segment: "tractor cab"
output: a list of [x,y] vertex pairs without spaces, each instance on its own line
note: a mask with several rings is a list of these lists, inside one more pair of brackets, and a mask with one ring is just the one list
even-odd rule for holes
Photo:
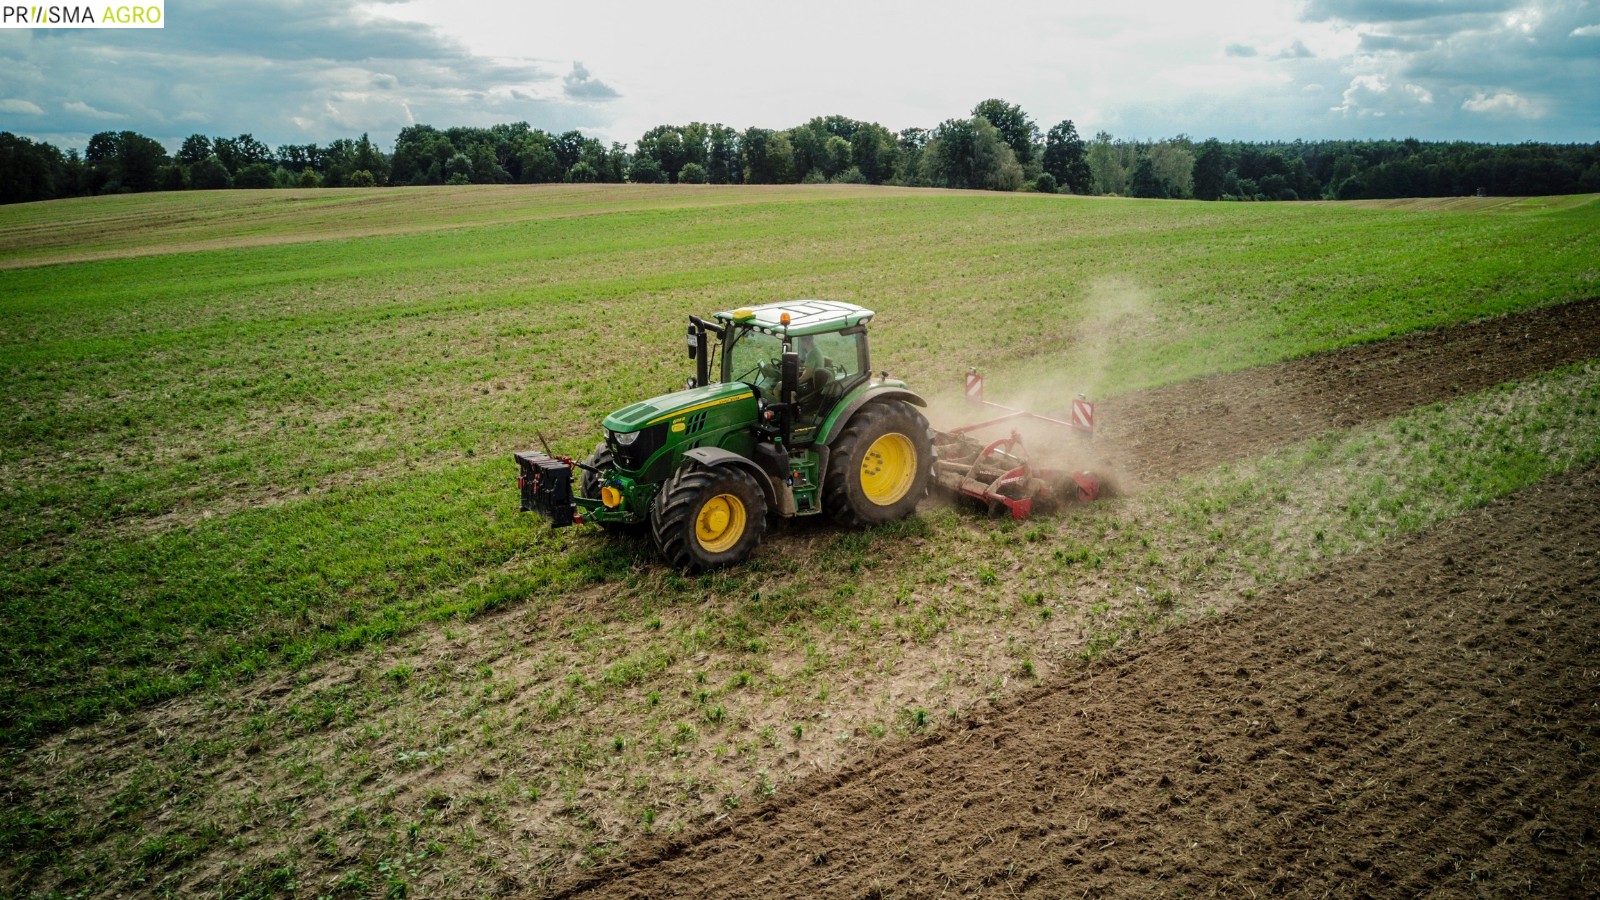
[[870,310],[838,301],[800,300],[716,313],[712,323],[692,317],[688,338],[690,356],[698,362],[696,384],[706,384],[713,365],[721,363],[717,379],[724,384],[743,383],[755,389],[763,420],[781,441],[796,448],[811,445],[821,424],[847,394],[870,378],[871,364],[865,326],[875,314]]

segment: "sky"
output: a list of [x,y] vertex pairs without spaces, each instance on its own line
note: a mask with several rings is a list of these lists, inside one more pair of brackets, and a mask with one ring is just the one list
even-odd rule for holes
[[1225,5],[1173,0],[948,2],[944,0],[683,0],[679,3],[413,0],[167,0],[161,30],[0,29],[0,130],[81,149],[93,132],[135,130],[174,148],[190,133],[229,137],[247,132],[270,145],[318,143],[367,133],[386,149],[405,125],[484,125],[523,121],[552,132],[577,129],[606,141],[632,142],[652,126],[696,121],[783,129],[832,113],[880,123],[896,131],[963,116],[987,97],[1017,103],[1043,129],[1070,118],[1085,136],[1261,140],[1415,137],[1424,140],[1600,142],[1600,0],[1233,0]]

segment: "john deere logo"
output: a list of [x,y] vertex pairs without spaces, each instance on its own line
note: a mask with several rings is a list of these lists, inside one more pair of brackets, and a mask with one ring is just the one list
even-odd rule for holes
[[164,0],[145,0],[136,4],[89,3],[48,5],[0,5],[0,27],[11,28],[164,28]]

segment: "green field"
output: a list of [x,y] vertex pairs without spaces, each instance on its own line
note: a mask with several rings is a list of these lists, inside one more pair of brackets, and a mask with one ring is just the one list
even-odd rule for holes
[[[14,811],[0,825],[0,847],[63,886],[104,884],[95,872],[136,861],[154,874],[224,845],[237,821],[202,804],[141,839],[144,819],[155,813],[132,798],[112,820],[85,821],[80,810],[101,800],[18,773],[31,750],[69,726],[106,722],[173,698],[199,697],[216,730],[153,758],[141,784],[156,797],[188,784],[184,767],[266,745],[299,748],[329,728],[370,727],[409,748],[398,763],[367,758],[360,745],[284,776],[311,793],[357,786],[408,770],[406,754],[471,745],[484,750],[496,698],[532,691],[537,721],[590,725],[528,742],[575,767],[577,782],[533,778],[507,796],[573,805],[597,744],[634,761],[636,773],[701,739],[724,737],[752,681],[785,704],[860,692],[922,641],[1003,660],[982,670],[1034,676],[1054,643],[1005,636],[1065,616],[1088,655],[1206,604],[1174,599],[1171,584],[1249,590],[1591,460],[1600,444],[1600,390],[1593,364],[1501,391],[1502,417],[1486,424],[1470,403],[1437,407],[1374,430],[1336,436],[1066,522],[993,527],[947,510],[865,534],[808,525],[733,572],[686,579],[656,563],[645,542],[605,538],[518,515],[510,452],[535,446],[535,428],[561,452],[581,455],[607,410],[682,385],[685,315],[792,297],[840,298],[875,309],[874,363],[933,396],[955,393],[960,371],[978,364],[990,375],[991,395],[1099,397],[1464,320],[1600,294],[1600,197],[1406,204],[1207,204],[851,187],[473,187],[459,189],[221,192],[107,197],[0,208],[0,370],[6,379],[0,625],[13,637],[0,655],[0,742]],[[487,716],[478,743],[422,736],[406,707],[474,709]],[[1089,568],[1113,596],[1167,584],[1165,597],[1105,609],[1067,609],[1067,585]],[[927,708],[866,705],[859,718],[880,737],[926,727]],[[453,657],[457,631],[491,609],[513,611],[525,632],[492,623],[459,639],[487,662],[432,668]],[[746,722],[752,743],[771,748],[808,726],[757,716]],[[253,684],[296,684],[295,703],[268,709],[245,699]],[[945,691],[950,710],[1004,688],[955,678]],[[1563,436],[1539,461],[1515,448],[1531,434]],[[1242,561],[1219,568],[1203,545],[1233,542]],[[318,685],[342,659],[357,673],[338,691]],[[654,820],[649,790],[614,804]],[[568,839],[585,854],[606,843],[574,825]],[[49,848],[64,840],[103,849],[70,859]],[[1315,533],[1313,552],[1282,554],[1283,541]],[[1370,508],[1371,513],[1291,516],[1281,510]],[[472,844],[443,842],[440,852],[472,859]],[[375,813],[364,835],[401,828]],[[273,867],[228,875],[259,885]],[[311,839],[281,824],[283,844]]]
[[[1600,203],[1576,201],[1448,212],[1356,209],[1342,206],[1185,204],[880,190],[656,190],[611,189],[593,211],[560,189],[385,192],[160,195],[41,204],[0,210],[0,305],[9,407],[3,433],[5,626],[25,639],[0,662],[5,742],[182,692],[198,684],[394,634],[422,619],[468,613],[596,577],[573,539],[512,515],[510,450],[530,446],[537,426],[564,452],[586,451],[605,411],[678,384],[687,368],[676,341],[686,314],[802,295],[846,299],[878,310],[877,364],[937,392],[968,364],[987,365],[994,385],[1051,380],[1115,392],[1278,359],[1351,342],[1593,293],[1600,277]],[[1118,314],[1093,348],[1081,347],[1100,304]],[[183,253],[198,221],[225,246]],[[130,254],[110,261],[52,263],[105,248]],[[61,248],[64,232],[89,235]]]

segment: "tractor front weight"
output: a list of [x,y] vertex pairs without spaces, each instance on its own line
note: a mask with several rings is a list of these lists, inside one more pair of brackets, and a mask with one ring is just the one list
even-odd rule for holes
[[548,520],[553,527],[564,527],[583,521],[572,488],[574,461],[569,458],[553,457],[539,451],[522,451],[514,454],[520,470],[518,481],[521,497],[521,511],[536,512]]
[[[514,454],[520,470],[518,481],[522,511],[538,513],[555,527],[587,523],[608,527],[637,525],[647,519],[649,507],[656,491],[653,486],[638,484],[633,478],[614,470],[603,470],[568,457],[554,456],[538,451],[522,451]],[[585,496],[590,491],[574,492],[574,479],[579,469],[584,471],[584,478],[595,481],[594,496]]]

